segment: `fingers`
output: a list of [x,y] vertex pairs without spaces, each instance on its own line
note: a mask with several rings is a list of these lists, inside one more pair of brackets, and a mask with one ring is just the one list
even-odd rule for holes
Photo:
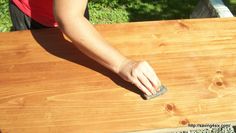
[[134,84],[135,85],[142,91],[146,94],[149,95],[156,94],[159,90],[158,86],[162,85],[161,84],[160,81],[155,72],[152,68],[147,62],[143,61],[142,62],[134,61],[130,60],[129,62],[124,64],[118,72],[119,76],[120,76],[125,80]]
[[142,73],[140,73],[137,78],[138,78],[138,79],[140,82],[141,83],[153,94],[156,94],[156,90],[155,89],[152,85],[148,78]]
[[153,94],[137,79],[135,79],[134,81],[133,79],[133,84],[136,86],[143,92],[147,95],[149,95],[149,96]]
[[[147,62],[139,62],[139,64],[135,67],[133,71],[132,76],[138,79],[139,82],[139,86],[135,85],[138,87],[140,87],[140,86],[142,87],[138,89],[142,89],[140,90],[144,91],[143,86],[145,87],[145,93],[147,89],[151,94],[156,94],[157,90],[158,92],[159,90],[158,86],[160,85],[160,81],[156,75],[154,71],[151,67]],[[140,84],[142,84],[142,86],[141,86]]]
[[155,72],[151,66],[146,62],[144,62],[145,66],[145,68],[143,68],[143,75],[147,76],[146,77],[155,89],[158,91],[161,90],[157,87],[161,85],[161,83]]

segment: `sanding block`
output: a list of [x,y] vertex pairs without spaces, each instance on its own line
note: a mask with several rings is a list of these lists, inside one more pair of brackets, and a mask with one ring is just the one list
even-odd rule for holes
[[151,95],[150,96],[145,94],[144,93],[143,97],[145,100],[149,100],[159,96],[162,95],[167,92],[167,88],[163,85],[159,86],[159,88],[160,90],[155,93],[157,94]]

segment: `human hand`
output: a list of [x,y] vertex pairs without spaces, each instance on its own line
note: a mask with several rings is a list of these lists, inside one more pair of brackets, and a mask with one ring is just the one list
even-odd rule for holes
[[118,75],[125,80],[133,84],[138,87],[141,91],[148,95],[156,94],[157,91],[159,91],[158,85],[159,87],[161,84],[161,83],[155,72],[151,66],[145,61],[141,61],[125,60],[119,68]]

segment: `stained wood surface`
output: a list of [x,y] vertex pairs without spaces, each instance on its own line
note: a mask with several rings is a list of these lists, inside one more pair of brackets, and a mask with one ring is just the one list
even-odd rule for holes
[[149,101],[143,100],[139,95],[140,92],[133,86],[122,80],[117,76],[88,58],[75,49],[71,43],[63,38],[63,36],[58,29],[53,29],[4,33],[0,33],[0,127],[1,133],[78,133],[97,132],[95,133],[118,132],[126,132],[144,130],[149,130],[180,127],[185,126],[189,123],[196,124],[227,122],[236,121],[236,18],[228,19],[210,19],[143,22],[137,23],[106,25],[97,25],[96,28],[104,37],[107,41],[125,55],[130,58],[137,60],[147,60],[153,67],[157,73],[163,84],[167,86],[168,92],[164,95]]

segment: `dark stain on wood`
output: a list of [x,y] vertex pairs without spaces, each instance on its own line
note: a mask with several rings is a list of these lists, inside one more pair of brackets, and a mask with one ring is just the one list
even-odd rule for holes
[[223,84],[224,83],[219,81],[215,83],[217,86],[222,86]]
[[170,112],[175,110],[175,105],[173,104],[166,104],[166,105],[165,107],[166,111]]
[[182,121],[181,119],[179,123],[182,125],[186,125],[189,124],[189,120],[187,119],[183,119]]
[[181,27],[184,29],[185,29],[189,30],[189,26],[183,23],[184,22],[180,22],[178,23],[180,26]]

